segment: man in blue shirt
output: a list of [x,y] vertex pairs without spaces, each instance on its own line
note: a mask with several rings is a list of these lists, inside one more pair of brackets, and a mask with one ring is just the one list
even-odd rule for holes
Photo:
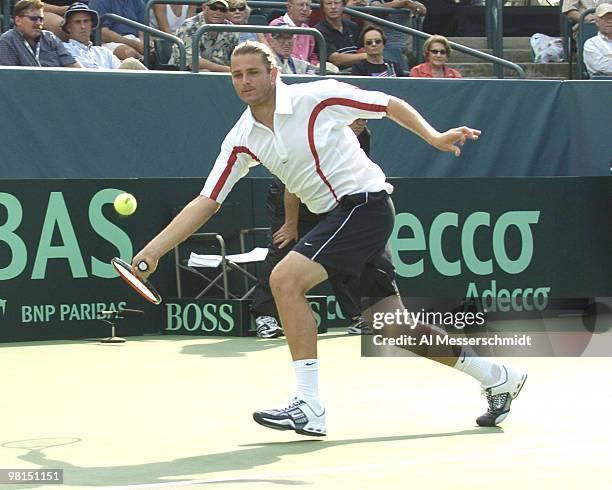
[[[123,60],[130,57],[141,59],[144,52],[143,37],[143,33],[129,26],[109,20],[105,20],[101,30],[102,46],[106,47],[112,51],[119,59]],[[144,23],[144,4],[142,0],[92,0],[89,4],[90,8],[94,10],[101,16],[107,13],[112,13],[140,23]]]
[[20,0],[14,7],[14,28],[0,36],[0,65],[11,66],[69,67],[74,68],[83,68],[67,50],[60,41],[52,32],[43,30],[44,15],[43,10],[43,3],[39,0]]

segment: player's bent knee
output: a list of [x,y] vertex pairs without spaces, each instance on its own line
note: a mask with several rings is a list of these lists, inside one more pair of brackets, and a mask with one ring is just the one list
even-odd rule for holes
[[286,267],[279,266],[277,265],[272,272],[269,279],[270,288],[275,298],[276,296],[284,297],[288,295],[295,295],[304,294],[304,289],[300,283],[299,278]]

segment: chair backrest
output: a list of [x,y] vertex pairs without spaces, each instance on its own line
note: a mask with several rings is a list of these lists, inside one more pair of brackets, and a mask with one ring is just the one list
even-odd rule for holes
[[250,25],[258,25],[267,26],[268,24],[268,20],[266,16],[262,14],[251,14],[249,17],[247,24]]
[[590,38],[595,36],[596,35],[597,35],[598,30],[596,24],[592,23],[583,23],[582,28],[582,39],[583,43]]
[[266,13],[267,18],[270,22],[278,18],[279,17],[281,17],[287,13],[286,9],[271,8],[273,9],[268,9]]
[[564,57],[566,60],[570,60],[571,50],[571,40],[573,23],[564,13],[560,12],[560,35],[562,39],[564,53]]
[[11,28],[12,23],[11,18],[12,2],[5,0],[0,0],[0,34],[4,33]]
[[154,68],[164,70],[178,70],[178,66],[168,64],[169,61],[172,54],[173,43],[169,41],[162,39],[154,39],[155,59],[156,60]]
[[[584,43],[590,38],[597,35],[598,29],[595,23],[582,21],[579,26],[577,51],[578,67],[577,65],[578,79],[588,79],[589,76],[583,61]],[[595,9],[589,9],[584,13],[593,13]]]

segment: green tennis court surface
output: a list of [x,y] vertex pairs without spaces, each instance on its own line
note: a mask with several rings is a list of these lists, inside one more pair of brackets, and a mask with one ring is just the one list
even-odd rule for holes
[[[0,345],[0,415],[0,468],[38,469],[55,468],[64,469],[64,488],[205,488],[280,489],[284,488],[345,489],[451,488],[458,489],[612,489],[610,406],[612,399],[609,380],[612,362],[610,358],[514,358],[511,362],[529,369],[529,379],[502,428],[478,428],[474,420],[486,407],[477,382],[458,372],[425,360],[413,358],[360,358],[360,339],[334,329],[319,338],[321,396],[327,407],[327,438],[315,439],[263,428],[252,421],[251,411],[287,403],[294,385],[288,350],[284,339],[164,337],[129,338],[125,345],[105,345],[92,341],[41,342]],[[34,485],[7,485],[2,488],[38,488]]]

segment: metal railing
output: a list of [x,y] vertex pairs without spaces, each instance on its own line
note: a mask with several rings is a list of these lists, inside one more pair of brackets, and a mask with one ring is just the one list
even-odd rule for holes
[[[415,16],[411,9],[400,9],[381,7],[359,6],[355,6],[350,8],[345,8],[345,12],[349,13],[349,11],[356,12],[369,13],[375,15],[400,14],[408,15],[412,27],[422,31],[423,20],[423,16]],[[261,0],[250,0],[247,5],[257,9],[266,8],[286,9],[286,2]],[[416,56],[419,60],[422,52],[422,43],[420,38],[413,36],[413,45]],[[312,3],[310,7],[314,10],[320,10],[320,3]],[[399,24],[391,23],[394,26],[404,27]]]
[[[144,13],[144,24],[149,25],[151,18],[151,11],[154,5],[158,4],[183,5],[194,5],[201,6],[204,0],[147,0],[145,4]],[[249,1],[248,5],[254,8],[264,8],[269,7],[286,8],[286,2]],[[223,24],[228,28],[221,30],[224,32],[266,32],[268,31],[259,31],[255,29],[255,25],[247,29],[229,30],[230,24]],[[147,46],[149,41],[149,36],[147,32],[144,31],[143,42]],[[144,53],[144,64],[148,66],[149,58],[148,53]],[[313,4],[313,9],[318,9],[320,5],[316,4]],[[298,34],[309,34],[306,32],[299,31],[294,33]],[[386,9],[391,11],[394,9]],[[233,26],[236,27],[243,27],[241,26]],[[259,27],[266,27],[264,26],[256,26]]]
[[[359,12],[361,12],[375,16],[393,14],[402,14],[408,16],[408,26],[417,30],[422,30],[424,19],[424,17],[419,15],[415,15],[412,10],[403,8],[398,9],[385,7],[357,6],[353,6],[349,9]],[[422,60],[422,47],[423,43],[420,38],[413,36],[413,50],[417,60]],[[394,23],[399,26],[403,26],[401,24]]]
[[[100,16],[98,24],[95,30],[95,43],[100,46],[101,42],[101,29],[105,20],[111,20],[118,23],[126,25],[144,33],[170,41],[176,44],[179,50],[179,69],[184,70],[186,66],[186,53],[185,46],[182,40],[175,36],[154,28],[112,13],[108,13]],[[148,54],[148,42],[143,44],[145,48],[144,53]]]
[[583,58],[584,36],[583,28],[585,21],[586,16],[595,12],[595,8],[592,8],[584,10],[580,15],[579,23],[578,24],[576,57],[577,61],[576,74],[576,80],[582,80],[583,76],[584,66]]
[[[487,45],[492,51],[493,56],[500,58],[503,58],[503,0],[486,0],[485,17],[485,29],[487,40]],[[494,67],[495,75],[499,78],[503,78],[503,67],[497,63]]]
[[[413,49],[414,53],[418,60],[420,60],[424,57],[423,52],[423,41],[421,38],[417,38],[413,37]],[[416,16],[415,19],[415,29],[419,31],[423,31],[424,22],[425,16]]]
[[[380,14],[397,13],[402,10],[379,7],[345,7],[344,12],[353,17],[365,20],[375,24],[402,32],[413,36],[416,46],[420,46],[420,41],[428,39],[431,35],[410,27],[400,25],[375,16],[365,12]],[[514,70],[520,78],[527,78],[524,69],[519,65],[504,59],[499,56],[495,56],[449,41],[453,49],[490,62],[497,66],[501,66],[497,75],[500,79],[504,76],[501,67],[505,67]],[[286,2],[262,1],[256,0],[247,2],[250,6],[255,7],[286,8]],[[499,37],[502,31],[501,27],[498,26],[494,35]],[[498,40],[497,52],[503,51],[503,45]],[[312,9],[319,9],[320,5],[312,3]],[[422,28],[422,18],[417,26]],[[501,26],[501,17],[498,15],[499,24]],[[501,0],[494,0],[499,2],[501,5]],[[502,11],[500,7],[497,11]]]
[[[495,14],[490,16],[496,21],[492,23],[496,26],[492,31],[491,39],[498,39],[493,42],[493,52],[498,55],[490,55],[457,43],[449,41],[453,49],[486,61],[493,63],[498,78],[503,78],[503,67],[514,70],[520,78],[527,78],[524,69],[519,65],[504,59],[500,56],[503,51],[501,5],[502,0],[491,0],[486,3],[497,4],[497,8],[490,7]],[[375,16],[365,12],[380,14],[396,14],[404,10],[411,13],[408,9],[393,9],[381,7],[346,7],[345,12],[350,16],[401,32],[412,36],[415,41],[414,46],[420,49],[421,42],[431,37],[431,35],[410,27],[400,25]],[[306,29],[299,28],[260,26],[244,26],[221,24],[201,26],[202,32],[198,31],[193,38],[199,33],[198,40],[193,42],[193,46],[198,46],[200,38],[205,31],[230,32],[257,32],[266,33],[281,29],[286,32],[299,34],[308,33],[315,36],[315,40],[319,40],[317,48],[326,47],[325,43],[320,44],[322,37],[319,32],[311,28],[313,32],[291,31],[291,29]],[[202,0],[147,0],[145,7],[145,22],[149,23],[151,7],[156,4],[177,4],[200,5]],[[176,37],[153,28],[134,22],[133,26],[143,31],[145,44],[148,45],[149,34],[176,42],[181,40]],[[253,0],[248,2],[249,6],[256,8],[286,8],[286,2]],[[422,18],[416,17],[416,25],[422,28]],[[192,71],[196,73],[200,70],[198,61],[198,69],[192,62]],[[144,51],[145,66],[148,62],[148,51]],[[320,5],[313,2],[312,9],[319,9]],[[321,75],[325,74],[324,64],[322,62]],[[200,51],[196,50],[192,55],[192,60]],[[118,16],[113,16],[129,22],[133,22]],[[185,46],[181,41],[179,49]],[[104,14],[109,17],[115,14]],[[102,22],[99,23],[98,31]]]
[[[207,0],[149,0],[145,3],[144,14],[144,24],[148,26],[150,25],[150,12],[153,6],[157,4],[184,5],[195,5],[200,6]],[[143,31],[143,43],[145,46],[149,45],[150,40],[150,36],[148,32]],[[149,54],[147,50],[144,54],[143,62],[148,68],[149,64]]]
[[[325,40],[322,34],[318,30],[311,28],[283,27],[269,26],[231,25],[225,24],[208,24],[200,27],[193,36],[192,46],[199,46],[200,40],[204,33],[209,32],[244,32],[267,33],[282,33],[309,35],[314,36],[319,56],[320,65],[319,74],[323,76],[326,75],[327,50]],[[199,49],[192,49],[192,73],[199,73]]]
[[[519,78],[527,78],[523,68],[517,64],[496,56],[490,55],[457,43],[449,41],[449,43],[453,49],[490,62],[513,70],[517,72]],[[403,32],[416,36],[422,39],[429,39],[432,35],[407,27],[401,26],[365,13],[358,12],[350,8],[345,8],[345,12],[350,15],[365,20]]]

